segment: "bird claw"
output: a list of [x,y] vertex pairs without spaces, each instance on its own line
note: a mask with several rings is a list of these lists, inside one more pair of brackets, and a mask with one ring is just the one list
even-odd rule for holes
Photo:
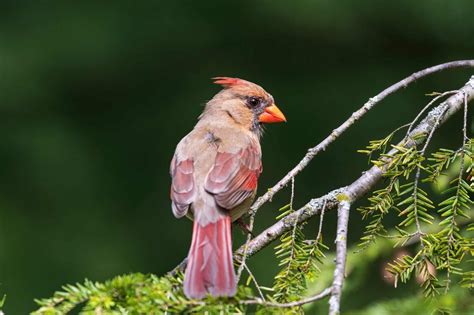
[[245,222],[244,221],[242,218],[240,218],[236,220],[236,222],[239,227],[244,233],[249,234],[253,237],[255,237],[255,236],[251,230],[249,224]]

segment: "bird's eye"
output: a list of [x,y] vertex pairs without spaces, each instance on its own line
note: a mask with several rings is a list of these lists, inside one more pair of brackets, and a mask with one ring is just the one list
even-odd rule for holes
[[251,107],[255,107],[260,104],[260,99],[256,97],[252,97],[248,98],[248,103]]

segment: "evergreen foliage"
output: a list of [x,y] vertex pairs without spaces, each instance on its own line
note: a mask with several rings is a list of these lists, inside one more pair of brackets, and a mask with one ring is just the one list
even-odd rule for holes
[[[452,275],[456,276],[456,283],[468,288],[472,287],[473,270],[466,265],[473,260],[474,244],[471,225],[462,226],[462,220],[471,221],[470,211],[473,205],[472,196],[474,186],[472,180],[472,138],[457,150],[441,149],[433,153],[427,160],[423,155],[424,151],[414,146],[409,149],[399,146],[391,146],[398,151],[392,159],[387,159],[384,151],[387,144],[385,139],[370,142],[366,149],[359,152],[371,155],[376,151],[382,151],[378,159],[371,162],[384,170],[389,183],[384,188],[374,191],[368,199],[369,205],[358,208],[364,219],[370,220],[359,245],[365,248],[380,237],[395,238],[397,247],[409,243],[419,242],[417,254],[401,256],[389,264],[389,270],[395,278],[395,286],[400,282],[407,282],[413,274],[420,275],[425,296],[439,295],[441,287],[446,293],[453,281]],[[436,184],[449,168],[454,166],[457,170],[457,175],[441,193],[444,198],[436,207],[433,199],[435,194],[428,192],[426,184],[421,187],[423,182]],[[396,227],[397,233],[389,236],[383,223],[383,217],[390,213],[397,213],[399,221]],[[445,271],[436,277],[432,267],[438,271]]]
[[238,303],[239,300],[252,295],[251,289],[240,286],[237,294],[234,298],[224,299],[214,299],[210,297],[202,301],[187,300],[182,293],[182,275],[174,277],[168,275],[161,277],[137,273],[116,277],[104,283],[94,282],[87,280],[83,284],[69,285],[64,286],[62,291],[56,292],[53,297],[36,301],[41,307],[32,314],[37,315],[56,315],[65,314],[79,310],[81,314],[162,314],[191,313],[195,312],[202,313],[245,313],[246,307]]
[[[318,264],[322,264],[322,260],[325,256],[322,250],[327,248],[321,241],[321,234],[314,241],[308,242],[303,232],[304,224],[294,224],[293,228],[285,233],[280,238],[280,243],[275,247],[276,253],[276,257],[280,260],[279,265],[281,268],[280,272],[276,275],[273,288],[274,293],[270,300],[281,302],[287,302],[299,300],[306,290],[306,280],[313,281],[320,271]],[[279,210],[283,212],[277,218],[281,218],[293,212],[293,208],[290,203]],[[302,308],[297,307],[294,311],[296,312]]]
[[[383,187],[374,191],[368,199],[368,204],[358,209],[364,219],[368,221],[357,252],[349,255],[358,255],[358,267],[368,265],[370,260],[362,256],[359,251],[376,248],[377,258],[388,249],[376,246],[386,241],[395,247],[415,247],[414,251],[395,257],[386,265],[396,287],[415,276],[424,296],[431,297],[442,294],[446,298],[455,296],[469,299],[465,289],[474,289],[474,226],[472,222],[474,183],[474,139],[464,139],[460,148],[456,150],[442,148],[425,157],[425,151],[432,135],[420,134],[410,138],[405,136],[401,143],[411,141],[416,144],[423,140],[428,141],[421,150],[417,145],[407,147],[391,143],[399,128],[383,139],[370,141],[369,146],[359,152],[368,155],[371,163],[384,171],[385,181]],[[39,308],[33,315],[68,314],[74,311],[83,314],[146,314],[195,313],[218,314],[255,312],[259,314],[276,313],[303,313],[308,306],[299,305],[288,308],[276,304],[298,301],[312,292],[311,283],[321,274],[330,274],[332,255],[325,256],[324,250],[329,249],[322,241],[323,208],[318,234],[315,239],[308,240],[304,232],[305,223],[297,223],[297,217],[288,231],[281,235],[274,252],[281,268],[275,277],[272,288],[260,287],[250,270],[247,282],[239,286],[237,295],[232,298],[207,298],[203,300],[188,300],[182,293],[182,274],[160,276],[136,274],[119,276],[103,283],[86,281],[82,284],[68,285],[48,299],[37,300]],[[444,315],[451,310],[470,308],[437,301],[429,307]],[[281,208],[278,220],[294,212],[293,206],[294,184],[293,180],[291,202]],[[410,295],[401,304],[408,310],[414,311],[419,307]],[[252,282],[261,296],[256,297],[250,286]],[[373,313],[384,303],[367,310],[367,314]],[[385,221],[389,215],[393,226],[385,227]],[[349,257],[347,270],[351,270],[350,263],[355,260]],[[386,302],[387,309],[394,306],[390,302]],[[327,282],[327,278],[321,277],[320,282]],[[439,185],[442,179],[447,185]],[[264,297],[262,290],[269,293]]]

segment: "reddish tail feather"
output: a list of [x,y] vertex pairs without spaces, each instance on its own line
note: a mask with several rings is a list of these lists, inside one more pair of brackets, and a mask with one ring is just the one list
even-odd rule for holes
[[236,278],[233,265],[232,252],[231,227],[231,216],[225,216],[213,223],[202,226],[195,220],[193,226],[192,244],[188,256],[188,262],[184,280],[184,293],[189,298],[198,299],[202,299],[209,293],[213,296],[233,296],[236,292]]

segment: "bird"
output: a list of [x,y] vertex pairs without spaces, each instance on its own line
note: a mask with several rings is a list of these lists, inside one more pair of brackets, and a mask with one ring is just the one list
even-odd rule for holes
[[210,294],[214,297],[231,297],[236,294],[237,286],[232,254],[231,223],[249,211],[256,194],[258,179],[262,171],[262,155],[260,141],[263,130],[262,124],[271,123],[286,122],[286,117],[275,104],[273,97],[260,86],[244,79],[228,77],[214,77],[214,82],[223,88],[207,103],[194,128],[178,143],[170,165],[171,183],[170,195],[172,212],[177,219],[186,216],[193,220],[192,240],[187,259],[187,266],[184,274],[183,289],[185,296],[190,299],[202,299]]

